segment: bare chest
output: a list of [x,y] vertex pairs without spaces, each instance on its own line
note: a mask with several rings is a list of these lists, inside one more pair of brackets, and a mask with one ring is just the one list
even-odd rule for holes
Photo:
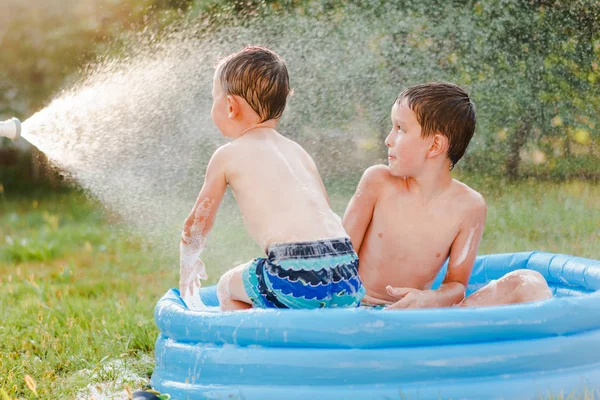
[[400,201],[387,198],[375,210],[372,222],[373,233],[384,242],[388,242],[398,249],[402,249],[406,252],[412,253],[411,249],[426,254],[441,252],[441,256],[446,256],[453,241],[457,234],[460,223],[458,216],[452,215],[452,211],[440,205],[422,205],[407,201]]
[[432,209],[393,199],[388,202],[379,202],[377,206],[360,252],[361,277],[365,275],[367,288],[371,287],[378,292],[382,291],[386,284],[424,288],[431,284],[449,254],[450,248],[458,230],[458,218],[444,213],[444,210]]

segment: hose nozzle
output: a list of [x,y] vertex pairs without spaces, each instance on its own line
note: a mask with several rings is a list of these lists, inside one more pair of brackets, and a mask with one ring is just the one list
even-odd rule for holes
[[21,135],[21,124],[20,120],[16,118],[14,118],[4,121],[0,121],[0,137],[6,137],[14,141],[18,139]]

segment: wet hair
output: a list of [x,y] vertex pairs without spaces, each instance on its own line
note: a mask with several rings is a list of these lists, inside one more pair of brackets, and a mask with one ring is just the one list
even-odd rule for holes
[[415,113],[422,130],[421,135],[425,138],[433,135],[439,132],[448,138],[449,146],[447,155],[451,162],[451,170],[464,154],[475,130],[476,120],[475,107],[467,92],[457,85],[443,82],[431,82],[410,87],[401,92],[396,99],[397,104],[406,101],[409,108]]
[[262,122],[272,119],[277,119],[281,117],[285,108],[287,97],[291,92],[287,68],[283,60],[275,53],[265,48],[256,46],[247,46],[246,48],[219,61],[216,70],[216,76],[221,85],[224,92],[228,95],[236,95],[243,98],[259,116]]

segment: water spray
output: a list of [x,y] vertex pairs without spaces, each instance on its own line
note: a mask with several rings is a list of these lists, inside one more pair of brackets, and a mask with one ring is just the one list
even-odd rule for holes
[[6,137],[14,141],[21,137],[21,124],[20,120],[16,118],[13,118],[8,120],[0,122],[0,137]]

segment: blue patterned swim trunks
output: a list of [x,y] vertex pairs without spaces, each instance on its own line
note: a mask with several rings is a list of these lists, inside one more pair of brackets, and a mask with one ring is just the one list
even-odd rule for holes
[[273,244],[268,249],[266,258],[257,258],[249,262],[243,269],[243,281],[245,289],[254,306],[258,308],[282,308],[303,309],[345,307],[358,307],[365,291],[358,273],[358,258],[348,238],[335,239],[306,242]]

